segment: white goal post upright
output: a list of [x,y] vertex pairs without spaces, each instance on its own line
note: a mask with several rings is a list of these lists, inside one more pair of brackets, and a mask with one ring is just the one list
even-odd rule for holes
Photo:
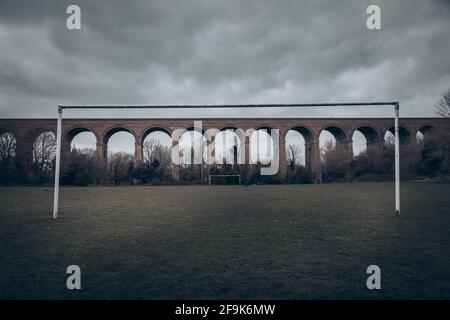
[[58,218],[59,204],[59,195],[60,173],[61,150],[62,138],[62,108],[58,106],[57,130],[56,144],[56,152],[55,175],[55,182],[54,193],[53,214],[53,218],[56,219]]
[[396,215],[400,215],[400,148],[399,125],[399,102],[397,102],[394,107],[395,109],[395,125],[394,129],[395,133],[395,213]]
[[221,105],[113,105],[59,105],[57,119],[57,142],[55,168],[54,203],[53,204],[53,218],[57,220],[59,211],[60,170],[62,135],[62,117],[64,109],[199,109],[204,108],[208,109],[217,108],[266,108],[307,107],[329,107],[374,106],[393,106],[395,111],[395,123],[394,127],[395,135],[395,214],[400,216],[400,156],[399,117],[399,101],[390,102],[370,102],[330,103],[293,104],[243,104]]

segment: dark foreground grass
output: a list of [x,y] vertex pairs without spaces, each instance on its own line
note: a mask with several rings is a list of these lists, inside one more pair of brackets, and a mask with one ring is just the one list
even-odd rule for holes
[[[62,188],[61,217],[56,221],[51,219],[52,188],[0,188],[0,298],[150,298],[154,299],[179,298],[255,298],[285,299],[334,298],[342,299],[373,298],[450,298],[450,184],[402,184],[402,217],[393,216],[393,185],[389,183],[361,183],[294,186],[268,186],[232,187],[220,186]],[[382,290],[369,292],[366,287],[366,267],[374,263],[382,268]],[[82,272],[82,291],[66,290],[66,267],[72,264],[80,265]]]

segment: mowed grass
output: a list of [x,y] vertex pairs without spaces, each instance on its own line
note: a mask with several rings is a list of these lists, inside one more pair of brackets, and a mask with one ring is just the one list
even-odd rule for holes
[[[402,183],[402,217],[393,216],[394,192],[392,183],[356,183],[346,184],[259,186],[203,186],[62,188],[60,220],[51,219],[52,189],[26,187],[0,188],[0,299],[80,298],[111,299],[173,299],[178,298],[201,299],[330,299],[404,299],[450,298],[450,184]],[[66,267],[73,264],[79,265],[82,272],[82,290],[66,290]],[[366,285],[366,268],[373,264],[379,265],[382,271],[381,290],[367,290]]]

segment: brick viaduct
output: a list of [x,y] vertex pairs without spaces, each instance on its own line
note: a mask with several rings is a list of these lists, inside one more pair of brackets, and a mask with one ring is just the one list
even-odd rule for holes
[[[353,133],[358,130],[365,136],[367,143],[367,151],[369,155],[372,147],[379,143],[384,143],[384,136],[387,131],[394,132],[393,128],[394,122],[393,118],[243,118],[208,118],[206,119],[195,119],[202,121],[203,130],[214,128],[221,130],[232,128],[249,129],[278,129],[280,133],[279,151],[285,150],[285,137],[289,130],[295,130],[302,134],[305,140],[305,167],[316,182],[321,182],[319,135],[324,129],[335,136],[338,148],[343,148],[349,157],[353,157],[352,142]],[[194,119],[70,119],[63,119],[63,140],[62,149],[63,155],[69,152],[72,139],[79,133],[86,131],[92,132],[96,138],[96,154],[106,160],[108,140],[115,132],[124,131],[131,133],[135,139],[135,165],[143,162],[143,141],[148,134],[155,131],[162,131],[170,135],[176,128],[183,128],[187,130],[193,130]],[[55,133],[56,129],[56,119],[0,119],[0,134],[7,132],[12,132],[16,139],[16,154],[24,159],[25,163],[31,163],[33,143],[35,139],[40,133],[48,131]],[[421,132],[425,137],[431,132],[436,132],[448,130],[448,119],[436,118],[401,118],[399,132],[401,144],[415,140],[417,132]],[[287,164],[285,152],[280,152],[280,176],[286,176]],[[179,172],[177,166],[173,166],[172,171],[174,179],[179,179]],[[248,138],[245,145],[245,160],[249,159]]]

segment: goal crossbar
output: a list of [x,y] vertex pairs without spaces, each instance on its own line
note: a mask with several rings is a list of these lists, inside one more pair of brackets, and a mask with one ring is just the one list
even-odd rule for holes
[[59,105],[57,109],[132,109],[201,109],[208,108],[206,109],[225,108],[281,108],[294,107],[292,108],[301,107],[332,107],[339,106],[343,107],[366,106],[394,106],[400,103],[396,101],[385,102],[379,101],[377,102],[360,102],[338,103],[294,103],[272,104],[225,104],[203,105],[195,104],[177,105],[173,104],[167,105],[151,105],[129,104],[114,104],[108,105],[98,104],[76,105]]
[[273,104],[233,104],[225,105],[221,104],[209,105],[198,105],[194,104],[190,105],[141,105],[137,104],[121,105],[114,104],[110,105],[99,104],[81,105],[58,105],[57,124],[57,145],[55,167],[55,179],[53,209],[53,218],[58,219],[59,207],[60,168],[61,156],[62,134],[62,117],[64,109],[206,109],[229,108],[297,108],[320,107],[334,107],[379,106],[394,106],[394,111],[395,161],[395,214],[400,216],[400,165],[399,130],[399,101],[378,101],[376,102],[352,102],[330,103],[295,103]]

